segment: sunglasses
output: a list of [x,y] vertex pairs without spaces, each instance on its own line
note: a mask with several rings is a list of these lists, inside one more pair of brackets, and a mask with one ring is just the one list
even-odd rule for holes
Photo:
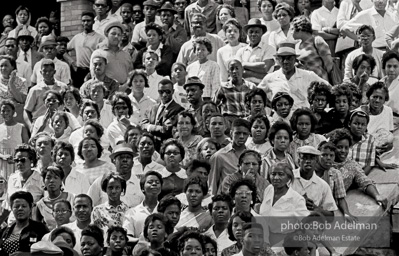
[[93,4],[98,8],[102,7],[100,8],[105,8],[108,6],[104,4]]
[[22,162],[20,163],[25,163],[26,162],[28,158],[26,157],[23,157],[19,158],[14,158],[14,162],[17,163]]
[[0,184],[3,184],[7,182],[4,180],[0,180]]
[[170,90],[158,90],[158,93],[161,95],[165,93],[169,95],[170,94],[173,92]]

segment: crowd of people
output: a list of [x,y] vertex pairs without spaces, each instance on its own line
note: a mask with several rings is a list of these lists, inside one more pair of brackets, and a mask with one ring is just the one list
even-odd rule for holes
[[119,256],[189,256],[319,255],[319,247],[325,247],[330,255],[339,255],[335,247],[324,241],[296,239],[310,230],[282,230],[278,220],[284,218],[299,223],[311,223],[316,216],[319,221],[332,216],[351,222],[357,221],[346,198],[348,190],[358,189],[385,209],[392,203],[380,193],[369,175],[374,169],[399,168],[397,164],[384,162],[381,157],[393,150],[394,132],[399,123],[399,8],[396,0],[324,0],[320,3],[304,0],[257,0],[258,18],[250,18],[247,1],[221,0],[148,0],[137,3],[120,0],[93,0],[92,10],[85,10],[78,16],[84,30],[70,38],[64,37],[50,17],[40,17],[33,28],[30,10],[22,5],[3,18],[3,32],[0,39],[0,216],[0,256],[50,255]]

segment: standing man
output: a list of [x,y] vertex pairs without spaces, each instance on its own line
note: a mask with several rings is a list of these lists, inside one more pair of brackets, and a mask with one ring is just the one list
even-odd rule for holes
[[[48,59],[53,61],[55,66],[55,71],[56,71],[54,76],[55,80],[59,81],[65,84],[70,84],[71,78],[70,68],[68,64],[56,58],[57,52],[56,48],[57,44],[56,40],[52,34],[47,36],[43,36],[41,42],[39,50],[43,51],[44,55],[44,59]],[[38,84],[43,81],[43,77],[41,69],[43,59],[38,62],[35,65],[32,73],[31,80],[32,85]]]
[[[140,182],[136,175],[132,175],[133,162],[134,152],[128,144],[123,143],[116,145],[113,152],[110,156],[111,159],[116,168],[116,172],[126,180],[126,192],[122,197],[121,195],[121,200],[129,206],[130,209],[136,206],[141,203],[144,198],[144,196],[140,188]],[[103,175],[95,180],[89,189],[88,194],[92,199],[94,206],[105,203],[109,199],[106,193],[102,191],[101,187]]]
[[174,91],[173,86],[173,82],[168,79],[164,79],[159,82],[158,87],[158,91],[161,102],[153,106],[149,111],[149,112],[142,122],[142,128],[147,131],[153,134],[157,141],[156,149],[159,149],[161,142],[169,138],[173,138],[172,132],[172,128],[176,125],[177,121],[177,115],[185,109],[173,100],[173,95]]
[[18,51],[17,40],[14,38],[7,38],[5,42],[5,52],[6,54],[14,57],[16,61],[17,69],[17,74],[18,76],[26,79],[28,87],[30,87],[30,78],[32,73],[32,69],[28,62],[25,62],[25,61],[18,58]]
[[191,35],[192,35],[191,39],[183,44],[180,50],[179,54],[177,58],[177,62],[180,62],[187,66],[197,60],[197,56],[193,51],[193,43],[197,37],[206,37],[211,43],[212,49],[216,49],[212,53],[207,56],[209,60],[217,61],[217,50],[225,45],[223,41],[218,35],[209,33],[207,31],[207,22],[206,24],[207,19],[205,15],[200,13],[195,13],[191,15],[191,21],[190,25],[191,29]]
[[216,23],[217,9],[219,5],[212,0],[199,0],[187,6],[184,13],[185,22],[184,26],[189,35],[190,34],[191,34],[190,28],[192,27],[190,21],[191,23],[191,16],[195,13],[199,13],[203,14],[206,18],[205,25],[208,33],[217,34],[216,25]]
[[291,186],[294,190],[304,197],[306,201],[306,205],[309,211],[317,211],[326,216],[334,216],[334,211],[338,210],[334,199],[329,184],[315,174],[315,167],[317,162],[317,158],[321,155],[321,152],[312,146],[303,146],[298,148],[297,152],[298,152],[300,160],[300,168],[294,170],[294,179]]
[[95,50],[91,56],[90,69],[91,71],[93,67],[93,56],[103,55],[108,61],[105,72],[106,76],[117,80],[119,84],[123,84],[127,81],[128,77],[128,73],[133,69],[133,64],[131,56],[124,51],[120,47],[120,43],[124,29],[123,25],[119,22],[112,22],[107,25],[104,30],[104,33],[107,39],[105,44],[99,49]]
[[110,10],[109,1],[107,0],[95,0],[93,6],[93,8],[96,14],[96,16],[94,20],[93,30],[100,34],[100,35],[104,35],[104,30],[108,24],[114,22],[118,21],[119,23],[119,20],[113,16],[109,16],[108,14],[109,8]]
[[145,30],[145,26],[150,23],[155,23],[161,26],[162,26],[162,23],[159,17],[160,16],[156,16],[159,5],[156,1],[152,0],[148,0],[143,3],[144,9],[143,11],[145,19],[141,22],[137,24],[136,25],[133,31],[132,40],[132,44],[139,50],[142,48],[146,47],[147,40],[147,36]]
[[93,52],[96,48],[98,44],[102,42],[106,38],[100,34],[93,30],[93,26],[95,17],[92,12],[83,12],[81,15],[81,19],[83,28],[83,32],[76,35],[70,41],[67,46],[67,50],[70,51],[75,50],[76,56],[76,63],[71,65],[76,67],[76,71],[73,77],[74,86],[79,88],[83,84],[85,76],[90,72],[90,59]]
[[74,215],[77,219],[75,221],[67,224],[64,224],[63,227],[66,227],[72,230],[75,236],[77,242],[76,243],[74,249],[75,250],[79,252],[81,251],[80,239],[81,237],[81,231],[87,227],[91,222],[91,214],[93,209],[93,205],[92,200],[88,195],[84,194],[80,194],[76,196],[75,196],[73,205]]
[[203,102],[202,96],[203,94],[203,90],[205,86],[198,77],[193,76],[188,78],[186,83],[183,86],[183,87],[187,94],[187,101],[188,101],[190,105],[188,109],[193,115],[195,117],[197,124],[197,131],[200,135],[202,131],[198,130],[202,128],[203,126],[202,121],[203,121],[201,113],[201,110]]
[[19,47],[19,52],[17,58],[18,60],[27,62],[30,66],[32,71],[37,62],[41,60],[43,58],[43,54],[42,54],[31,48],[34,41],[33,37],[28,30],[22,29],[18,32],[17,37],[17,44]]
[[173,6],[170,2],[166,2],[158,11],[161,19],[163,28],[164,29],[165,45],[171,46],[175,59],[179,52],[182,45],[188,40],[187,33],[183,26],[175,22],[175,16],[177,13]]

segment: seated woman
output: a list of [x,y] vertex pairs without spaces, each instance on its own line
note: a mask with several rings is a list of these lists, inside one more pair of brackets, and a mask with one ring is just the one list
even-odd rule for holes
[[63,91],[61,95],[62,95],[63,100],[65,107],[65,111],[69,112],[70,113],[78,120],[81,125],[83,124],[82,121],[80,114],[80,107],[82,103],[82,99],[78,89],[74,88],[70,88],[70,89]]
[[127,229],[128,235],[133,238],[132,241],[137,241],[140,236],[144,230],[144,223],[146,218],[151,214],[155,212],[158,204],[158,197],[161,192],[163,184],[163,180],[161,174],[155,171],[149,171],[142,176],[140,180],[140,187],[144,195],[144,199],[142,203],[130,209],[126,212],[125,217],[123,223],[123,227]]
[[157,53],[159,60],[159,62],[155,69],[157,73],[162,76],[170,76],[171,67],[173,63],[176,58],[173,54],[171,47],[163,44],[164,38],[164,31],[162,27],[155,23],[150,23],[145,25],[145,32],[148,38],[147,47],[143,48],[138,52],[136,60],[134,64],[135,69],[144,68],[143,62],[143,57],[145,52],[149,51],[149,50]]
[[233,183],[243,178],[250,179],[256,186],[257,192],[256,190],[257,197],[258,195],[257,201],[262,202],[263,198],[263,192],[269,183],[265,178],[260,175],[260,167],[262,163],[261,155],[257,151],[251,150],[246,150],[239,156],[239,170],[236,172],[225,177],[219,189],[219,193],[229,194]]
[[112,226],[108,229],[107,233],[107,237],[106,240],[108,247],[105,256],[113,256],[122,255],[120,256],[127,255],[131,255],[131,250],[129,246],[128,245],[128,240],[127,231],[123,228],[120,226]]
[[[42,241],[46,241],[50,240],[53,235],[54,234],[52,233],[65,224],[67,224],[71,222],[71,218],[73,213],[72,210],[72,206],[70,202],[66,199],[59,199],[53,204],[52,209],[52,214],[53,214],[56,225],[53,229],[42,238]],[[74,220],[75,216],[73,216]]]
[[[143,130],[142,130],[140,125],[133,125],[128,127],[125,133],[124,138],[125,143],[129,144],[131,147],[135,155],[135,157],[139,156],[139,152],[138,148],[139,140],[140,140],[143,133]],[[162,158],[161,160],[160,154],[156,151],[155,150],[152,156],[152,160],[159,163],[163,165],[164,164]]]
[[292,141],[289,146],[288,152],[292,156],[296,166],[299,167],[299,156],[297,152],[297,148],[307,145],[317,148],[320,142],[327,140],[323,135],[313,133],[317,122],[315,117],[310,109],[306,108],[301,108],[294,111],[291,120],[291,126],[295,134]]
[[[47,109],[45,115],[37,118],[32,129],[32,137],[38,133],[43,131],[52,134],[56,133],[54,125],[52,127],[52,119],[54,115],[57,111],[63,105],[63,101],[62,97],[60,93],[54,90],[50,90],[45,93],[44,98],[44,104]],[[64,137],[69,136],[72,132],[80,127],[79,121],[74,117],[71,113],[65,112],[68,118],[68,128],[64,132]]]
[[371,56],[366,54],[362,54],[358,56],[353,60],[352,68],[355,74],[348,80],[355,84],[356,84],[361,95],[361,99],[360,104],[363,105],[368,103],[368,99],[366,95],[371,83],[375,83],[379,80],[371,76],[376,66],[376,60]]
[[376,166],[384,170],[387,168],[397,168],[399,165],[395,164],[396,163],[388,164],[384,163],[379,159],[379,155],[376,154],[376,148],[374,138],[373,136],[367,133],[367,127],[370,120],[369,115],[365,112],[361,110],[355,110],[351,112],[347,119],[347,128],[351,135],[353,139],[353,143],[350,148],[349,153],[349,157],[355,161],[361,166],[367,176],[370,173],[372,168]]
[[80,243],[81,245],[81,252],[83,255],[92,256],[103,256],[104,240],[104,235],[102,230],[97,225],[91,224],[86,227],[86,228],[82,230],[81,235]]
[[248,119],[253,116],[262,115],[267,115],[266,110],[267,97],[265,91],[259,88],[255,88],[251,90],[245,95],[245,103],[250,113]]
[[278,162],[273,165],[270,175],[272,185],[265,189],[262,203],[259,212],[261,216],[271,217],[268,222],[269,236],[270,245],[275,246],[281,243],[285,235],[295,230],[288,230],[281,232],[280,223],[272,221],[272,217],[285,216],[286,220],[292,223],[297,223],[301,217],[306,217],[310,212],[307,210],[305,198],[289,187],[289,183],[292,183],[294,176],[292,168],[287,162],[283,161],[284,162]]
[[102,155],[103,149],[101,145],[97,139],[93,137],[86,137],[79,143],[78,152],[78,156],[85,161],[84,163],[77,166],[77,171],[81,172],[87,176],[90,184],[91,184],[99,177],[108,172],[115,170],[115,165],[104,161],[100,159],[101,155]]
[[179,113],[176,125],[178,133],[178,142],[184,146],[185,152],[181,164],[183,167],[187,167],[189,163],[196,155],[196,148],[199,142],[203,139],[202,136],[196,134],[196,121],[193,115],[188,111],[184,111]]
[[328,113],[326,118],[329,123],[326,127],[326,131],[327,133],[334,130],[339,128],[343,128],[345,120],[349,113],[349,109],[352,103],[352,93],[347,84],[345,82],[340,85],[334,86],[332,90],[332,109]]
[[196,231],[186,231],[181,236],[178,242],[178,248],[177,248],[180,253],[181,256],[186,256],[193,255],[192,253],[194,248],[195,248],[196,256],[205,255],[206,255],[205,241],[203,236],[200,232]]
[[328,134],[329,141],[330,141],[336,146],[337,150],[336,150],[334,167],[338,169],[342,174],[345,187],[345,190],[348,190],[353,187],[355,188],[359,188],[366,194],[372,197],[378,203],[382,203],[385,208],[388,203],[388,199],[380,195],[376,187],[371,179],[367,177],[364,171],[360,165],[355,161],[348,157],[351,147],[353,143],[353,139],[351,135],[347,129],[338,129]]
[[329,103],[332,102],[331,86],[325,83],[315,81],[310,83],[308,90],[308,101],[311,107],[310,108],[316,118],[317,122],[316,126],[314,128],[314,132],[317,134],[324,134],[328,132],[328,125],[329,125],[326,108]]
[[273,124],[278,121],[283,121],[289,124],[290,124],[290,120],[292,115],[292,111],[291,111],[294,101],[294,100],[288,93],[284,92],[279,92],[274,95],[271,104],[273,111],[269,117],[270,125],[274,125]]
[[173,139],[168,139],[162,144],[160,152],[161,158],[165,163],[166,171],[168,172],[161,173],[163,180],[162,192],[159,196],[159,199],[168,194],[176,195],[183,192],[184,185],[184,181],[187,177],[186,170],[181,167],[180,165],[186,153],[185,148],[177,140]]
[[[219,5],[216,11],[216,17],[217,23],[221,24],[221,27],[224,27],[225,23],[230,19],[235,18],[235,11],[233,7],[229,5],[225,4],[221,5]],[[226,31],[222,29],[216,29],[219,30],[217,34],[223,41],[226,41]]]
[[262,155],[265,155],[267,151],[271,149],[272,147],[269,141],[268,140],[267,136],[270,129],[270,125],[269,121],[267,117],[263,115],[259,115],[255,116],[252,116],[248,119],[251,124],[251,135],[247,140],[245,144],[248,150],[249,149],[254,150],[258,152]]
[[367,126],[367,132],[375,137],[379,129],[383,129],[386,131],[393,132],[394,128],[393,123],[393,113],[391,107],[383,104],[389,100],[389,93],[388,89],[383,82],[376,82],[370,86],[366,94],[369,103],[366,105],[360,106],[359,110],[360,109],[367,113],[368,113],[370,120]]
[[37,159],[36,170],[38,170],[40,174],[41,173],[42,173],[44,169],[52,164],[53,162],[51,155],[52,150],[56,142],[52,139],[51,135],[46,132],[40,132],[34,136],[30,141],[36,151],[38,160]]
[[106,131],[106,134],[110,143],[110,145],[113,149],[119,142],[124,142],[124,135],[128,126],[133,125],[129,120],[133,113],[133,109],[131,101],[126,93],[116,92],[111,101],[113,115],[116,117],[108,127]]
[[293,170],[295,168],[295,164],[293,159],[287,151],[289,146],[293,139],[293,134],[292,130],[289,125],[285,122],[281,121],[277,121],[270,129],[268,137],[271,144],[274,147],[266,153],[262,160],[262,166],[260,172],[261,176],[269,180],[269,173],[271,170],[271,166],[276,162],[286,160],[291,166]]
[[42,199],[37,202],[37,209],[36,213],[35,220],[44,222],[50,230],[54,229],[57,225],[56,223],[55,216],[53,216],[53,208],[56,201],[61,199],[65,199],[71,203],[72,206],[74,199],[74,195],[68,192],[64,192],[62,188],[62,181],[65,175],[61,167],[57,165],[52,165],[54,166],[49,166],[43,170],[42,174],[41,174],[45,185],[45,189],[47,193]]
[[188,179],[185,185],[184,189],[187,199],[188,203],[188,207],[183,210],[181,214],[179,223],[176,226],[177,229],[181,227],[194,227],[199,228],[199,230],[203,232],[209,229],[212,224],[212,218],[210,214],[205,207],[202,206],[203,197],[208,194],[208,185],[201,177],[195,176]]
[[277,49],[277,46],[282,42],[287,40],[294,41],[293,33],[293,29],[291,27],[291,22],[295,16],[295,12],[293,7],[288,4],[284,2],[281,2],[276,5],[273,13],[273,17],[279,22],[280,27],[276,30],[270,32],[269,39],[266,43],[270,45],[275,49]]
[[10,204],[15,217],[15,222],[1,231],[0,249],[4,252],[5,255],[29,255],[31,245],[36,242],[41,240],[44,235],[49,232],[47,226],[40,222],[35,221],[31,219],[32,210],[34,199],[30,192],[20,191],[13,193],[10,197]]
[[257,195],[257,188],[255,184],[251,179],[247,178],[240,178],[232,183],[229,192],[230,195],[233,200],[234,207],[233,212],[234,213],[239,211],[251,213],[254,216],[259,216],[258,211],[259,213],[259,203],[261,203],[260,199]]
[[207,137],[209,138],[205,138],[200,141],[197,146],[197,159],[202,160],[209,162],[210,159],[213,154],[214,154],[221,148],[220,145],[215,139],[211,138]]
[[106,193],[109,199],[105,203],[95,206],[91,214],[91,219],[92,223],[96,225],[102,229],[105,233],[113,226],[122,226],[125,218],[125,215],[129,208],[121,199],[121,194],[126,192],[126,183],[125,179],[116,173],[111,172],[104,175],[101,183],[101,187],[102,191]]

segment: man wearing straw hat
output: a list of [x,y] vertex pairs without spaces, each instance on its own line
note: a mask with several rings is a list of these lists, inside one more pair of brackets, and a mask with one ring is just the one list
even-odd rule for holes
[[281,68],[266,76],[259,85],[259,88],[263,89],[267,94],[270,102],[277,92],[288,92],[294,100],[292,111],[301,107],[309,107],[308,96],[307,90],[311,82],[316,81],[322,82],[326,84],[330,84],[327,81],[321,78],[312,71],[303,70],[295,67],[297,56],[295,49],[295,42],[287,41],[283,41],[278,45],[277,52],[275,55],[277,62]]

